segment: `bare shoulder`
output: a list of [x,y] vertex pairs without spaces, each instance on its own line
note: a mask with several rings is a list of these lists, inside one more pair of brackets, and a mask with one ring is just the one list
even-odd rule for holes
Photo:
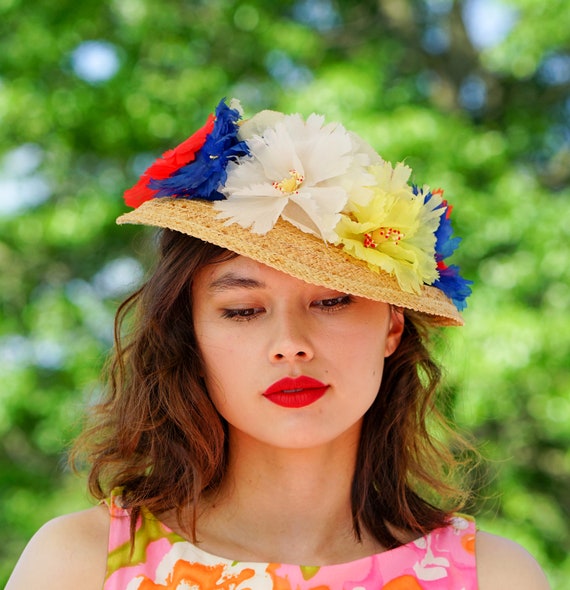
[[103,588],[106,566],[109,524],[110,520],[109,513],[105,506],[98,506],[83,511],[59,517],[46,523],[33,537],[22,554],[14,570],[5,590],[28,590],[32,588],[41,588],[45,590],[75,590],[80,587],[84,590],[99,590]]
[[534,558],[522,547],[511,540],[484,532],[478,532],[476,544],[478,577],[480,590],[503,590],[507,588],[517,588],[517,590],[549,590],[550,586],[544,573]]

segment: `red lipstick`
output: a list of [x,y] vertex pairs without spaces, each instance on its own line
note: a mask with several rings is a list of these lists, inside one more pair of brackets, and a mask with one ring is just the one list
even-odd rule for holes
[[296,378],[284,378],[271,385],[263,394],[268,400],[282,407],[295,408],[299,408],[307,406],[315,402],[324,395],[329,386],[315,379],[304,376]]

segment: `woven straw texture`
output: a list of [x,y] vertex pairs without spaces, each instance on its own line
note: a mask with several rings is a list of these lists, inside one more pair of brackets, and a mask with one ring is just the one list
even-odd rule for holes
[[255,260],[311,284],[324,286],[343,292],[385,302],[426,314],[434,325],[463,325],[463,320],[452,302],[436,287],[423,286],[421,294],[406,293],[400,289],[395,278],[382,271],[373,272],[366,263],[344,253],[341,248],[327,243],[312,235],[302,232],[287,222],[279,219],[273,229],[264,235],[259,235],[236,224],[226,225],[225,221],[217,218],[218,213],[208,201],[166,198],[157,198],[144,203],[138,208],[117,218],[117,224],[139,224],[172,229],[214,244]]

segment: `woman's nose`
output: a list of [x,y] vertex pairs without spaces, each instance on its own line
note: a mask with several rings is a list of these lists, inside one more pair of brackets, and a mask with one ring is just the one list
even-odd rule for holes
[[296,318],[290,313],[276,321],[274,328],[269,349],[270,362],[284,362],[303,361],[310,360],[314,355],[313,348],[308,337],[308,328],[305,322],[300,318]]

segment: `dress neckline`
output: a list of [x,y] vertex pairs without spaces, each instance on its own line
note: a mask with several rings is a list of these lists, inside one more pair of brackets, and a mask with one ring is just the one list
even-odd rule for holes
[[461,515],[452,516],[448,525],[435,529],[428,533],[396,547],[349,561],[322,565],[292,564],[280,562],[275,562],[244,560],[237,560],[215,554],[204,549],[179,534],[148,510],[144,508],[142,516],[146,519],[157,522],[166,532],[172,543],[183,543],[191,547],[195,554],[202,557],[201,561],[231,564],[253,565],[257,566],[264,565],[278,565],[296,567],[303,569],[345,567],[352,564],[359,564],[371,559],[380,560],[388,560],[400,553],[410,552],[415,547],[430,545],[427,539],[438,533],[445,533],[448,529],[460,530],[468,527],[468,518]]

